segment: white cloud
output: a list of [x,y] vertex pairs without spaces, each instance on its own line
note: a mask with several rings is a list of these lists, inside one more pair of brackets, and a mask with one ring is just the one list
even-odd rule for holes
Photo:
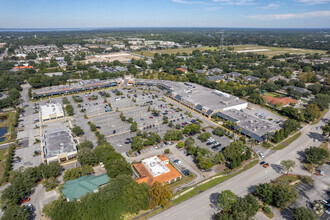
[[205,2],[196,1],[192,1],[180,0],[171,0],[174,2],[184,4],[204,4]]
[[254,2],[254,0],[212,0],[215,2],[219,3],[223,5],[252,5],[256,4]]
[[206,10],[204,11],[216,11],[222,8],[223,7],[209,7],[204,9]]
[[325,3],[330,2],[330,0],[296,0],[296,2],[305,3],[303,4],[310,5],[322,4]]
[[271,3],[266,6],[262,7],[264,9],[275,9],[279,8],[279,5],[277,4]]
[[262,15],[258,15],[246,16],[253,19],[262,20],[284,20],[298,18],[304,18],[323,17],[330,17],[330,11],[314,11],[310,12],[303,13],[281,14],[274,14]]

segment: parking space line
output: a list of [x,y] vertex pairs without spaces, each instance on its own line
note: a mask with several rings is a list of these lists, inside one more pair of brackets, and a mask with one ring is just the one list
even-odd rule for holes
[[[115,111],[105,112],[97,114],[92,115],[88,115],[89,118],[94,117],[100,116],[103,115],[110,114],[116,112],[117,112],[116,109]],[[135,108],[138,106],[133,106],[131,107],[119,109],[117,110],[120,111],[122,111]]]

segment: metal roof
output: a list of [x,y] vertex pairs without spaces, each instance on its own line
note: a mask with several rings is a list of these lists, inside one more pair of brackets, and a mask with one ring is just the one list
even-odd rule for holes
[[64,186],[64,188],[62,192],[70,202],[71,201],[75,199],[78,199],[84,195],[88,193],[92,193],[93,192],[99,188],[99,186],[106,184],[110,179],[108,175],[104,174],[97,176],[93,175],[88,175],[80,177],[76,179],[67,181]]

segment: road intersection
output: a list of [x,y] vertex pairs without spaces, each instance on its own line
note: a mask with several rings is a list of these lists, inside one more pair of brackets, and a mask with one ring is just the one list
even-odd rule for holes
[[[307,125],[301,129],[301,136],[285,148],[270,155],[263,159],[271,165],[271,167],[266,169],[261,166],[257,165],[242,173],[232,178],[189,199],[154,216],[149,219],[158,220],[165,219],[170,220],[191,219],[189,220],[209,219],[217,212],[212,202],[217,197],[218,193],[224,190],[230,190],[239,196],[244,196],[252,189],[251,187],[260,183],[270,182],[272,180],[277,178],[282,174],[279,168],[280,161],[287,159],[295,160],[297,165],[294,171],[294,173],[305,175],[310,175],[306,171],[302,169],[301,158],[301,152],[305,149],[311,146],[319,146],[322,142],[320,141],[314,142],[315,138],[321,139],[321,131],[316,129],[316,128],[325,124],[322,120],[320,122],[314,125]],[[330,111],[328,111],[323,118],[330,118]]]

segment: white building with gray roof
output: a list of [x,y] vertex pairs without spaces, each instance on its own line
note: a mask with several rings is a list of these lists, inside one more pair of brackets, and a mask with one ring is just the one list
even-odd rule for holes
[[42,148],[43,152],[42,157],[43,155],[43,161],[47,163],[58,161],[58,162],[62,162],[67,161],[76,157],[77,153],[77,149],[76,142],[75,144],[71,131],[67,128],[63,128],[65,129],[60,129],[44,133],[43,136]]

